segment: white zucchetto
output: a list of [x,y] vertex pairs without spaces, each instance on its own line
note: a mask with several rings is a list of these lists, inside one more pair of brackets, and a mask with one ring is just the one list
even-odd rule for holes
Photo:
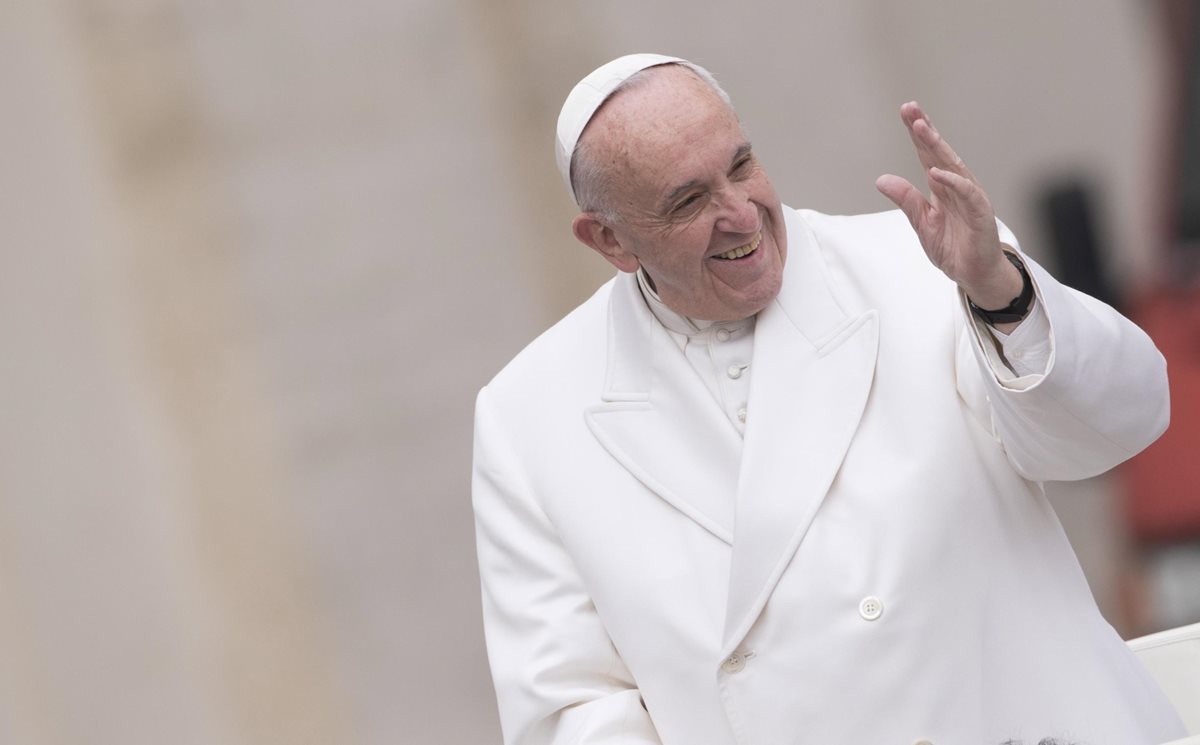
[[574,86],[564,102],[557,122],[556,141],[556,161],[561,174],[573,199],[577,202],[571,182],[570,169],[572,155],[583,130],[597,110],[619,85],[636,73],[644,69],[664,64],[687,62],[680,58],[648,53],[624,55],[601,66],[590,73]]

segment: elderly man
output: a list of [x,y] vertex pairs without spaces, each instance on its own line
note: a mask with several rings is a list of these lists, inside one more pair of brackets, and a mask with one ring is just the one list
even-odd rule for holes
[[1060,285],[1026,256],[994,215],[985,192],[915,102],[900,109],[929,180],[930,198],[901,178],[883,175],[876,185],[901,211],[856,217],[834,217],[783,207],[725,97],[708,72],[676,58],[632,54],[597,69],[570,92],[557,127],[559,163],[581,210],[573,234],[619,270],[617,277],[518,355],[478,396],[473,493],[488,647],[506,743],[603,745],[972,744],[1053,738],[1099,745],[1150,745],[1184,735],[1180,720],[1099,612],[1040,482],[1095,476],[1147,446],[1167,425],[1165,364],[1147,337],[1108,306]]

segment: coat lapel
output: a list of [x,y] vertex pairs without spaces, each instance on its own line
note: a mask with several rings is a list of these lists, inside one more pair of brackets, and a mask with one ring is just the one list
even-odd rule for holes
[[609,307],[608,364],[602,402],[584,413],[590,430],[607,451],[649,489],[724,542],[733,542],[734,509],[741,448],[740,439],[678,347],[649,311],[632,274],[620,274],[614,284]]
[[789,249],[784,287],[776,301],[758,315],[747,422],[737,495],[733,550],[724,639],[726,655],[733,651],[752,626],[804,536],[831,485],[861,419],[874,374],[878,343],[877,311],[847,312],[834,296],[813,234],[799,215],[787,209]]

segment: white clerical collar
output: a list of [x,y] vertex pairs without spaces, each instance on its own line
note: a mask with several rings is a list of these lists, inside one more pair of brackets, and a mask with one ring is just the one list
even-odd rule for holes
[[698,335],[714,326],[718,326],[731,329],[753,324],[754,317],[737,321],[718,322],[695,319],[685,316],[669,308],[661,299],[657,293],[651,286],[643,269],[640,266],[636,273],[639,288],[652,313],[664,327],[673,332],[690,338]]

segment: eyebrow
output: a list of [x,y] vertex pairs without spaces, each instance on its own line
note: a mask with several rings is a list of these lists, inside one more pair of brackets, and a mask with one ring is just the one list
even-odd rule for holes
[[[664,213],[670,210],[675,201],[684,194],[694,189],[703,183],[697,179],[692,179],[675,188],[663,199],[662,206],[662,210]],[[735,151],[731,161],[731,167],[751,152],[752,146],[750,142],[744,142]]]

